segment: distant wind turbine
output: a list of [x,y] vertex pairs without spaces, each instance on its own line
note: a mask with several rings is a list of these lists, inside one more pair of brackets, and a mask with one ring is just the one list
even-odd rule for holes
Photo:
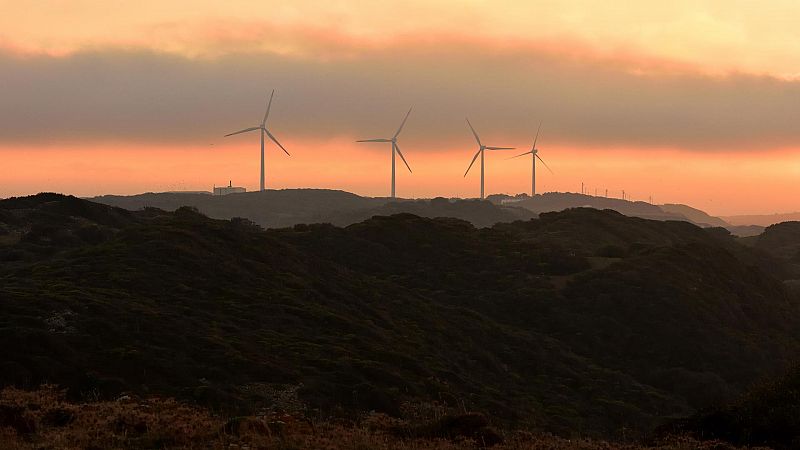
[[265,191],[264,149],[265,133],[274,142],[289,156],[291,156],[287,150],[282,145],[270,132],[266,127],[266,125],[275,91],[273,89],[269,100],[266,112],[260,126],[251,127],[225,135],[225,137],[252,131],[260,130],[261,139],[260,140],[261,144],[260,185],[260,191]]
[[475,138],[479,146],[478,150],[474,156],[467,170],[464,175],[465,178],[466,176],[473,165],[479,154],[481,158],[481,174],[480,197],[482,199],[484,199],[484,150],[508,150],[515,149],[512,147],[499,147],[487,146],[481,143],[480,139],[478,135],[467,118],[467,123]]
[[382,138],[362,140],[355,141],[361,143],[367,142],[376,143],[386,143],[390,142],[392,145],[392,156],[391,160],[392,164],[391,191],[391,198],[396,198],[395,179],[395,154],[399,155],[407,167],[410,173],[413,173],[409,165],[405,159],[401,151],[397,142],[397,139],[403,128],[408,118],[413,107],[408,110],[408,111],[400,126],[394,135],[390,138]]
[[532,184],[531,195],[535,197],[536,191],[536,159],[540,159],[539,160],[552,174],[553,172],[542,159],[538,154],[538,149],[536,148],[536,144],[538,140],[538,136],[541,128],[541,122],[536,134],[531,150],[529,151],[513,157],[509,159],[511,159],[519,157],[530,154],[532,161]]

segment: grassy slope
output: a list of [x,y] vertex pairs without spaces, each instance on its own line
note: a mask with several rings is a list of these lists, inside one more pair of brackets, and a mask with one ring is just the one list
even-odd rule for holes
[[185,208],[171,214],[153,210],[134,213],[65,197],[44,195],[0,202],[1,233],[8,238],[0,248],[0,344],[8,350],[0,368],[1,382],[30,385],[52,380],[80,392],[161,392],[219,406],[233,404],[246,408],[275,401],[275,387],[298,386],[303,399],[322,409],[373,409],[397,413],[402,401],[442,401],[485,410],[509,424],[522,424],[565,434],[614,434],[624,427],[643,430],[741,389],[760,374],[781,369],[798,349],[798,311],[778,281],[758,268],[759,260],[728,237],[679,222],[654,222],[588,209],[546,214],[541,219],[480,229],[455,219],[424,219],[410,215],[379,217],[346,228],[318,225],[264,232],[244,221],[214,221]]

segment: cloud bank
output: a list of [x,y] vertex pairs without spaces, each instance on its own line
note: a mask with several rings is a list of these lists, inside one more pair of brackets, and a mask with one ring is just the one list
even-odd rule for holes
[[745,74],[710,76],[664,62],[633,57],[597,57],[570,42],[533,45],[528,43],[472,41],[456,36],[415,36],[378,45],[357,45],[343,36],[315,31],[305,34],[302,41],[316,49],[311,56],[297,51],[257,51],[200,58],[138,50],[101,49],[56,56],[0,52],[0,146],[114,141],[187,145],[219,141],[222,134],[259,123],[270,89],[278,90],[270,121],[277,135],[321,139],[337,136],[378,137],[392,134],[409,105],[415,108],[404,135],[422,150],[434,151],[448,145],[468,145],[470,138],[464,119],[467,115],[486,139],[498,144],[527,142],[542,119],[548,142],[590,148],[676,148],[697,151],[763,150],[792,147],[800,144],[800,82]]

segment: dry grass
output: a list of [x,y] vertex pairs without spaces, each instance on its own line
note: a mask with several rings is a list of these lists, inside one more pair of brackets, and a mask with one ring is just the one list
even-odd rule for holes
[[[431,429],[426,425],[416,428],[407,422],[378,414],[370,414],[357,422],[337,421],[315,422],[289,415],[276,415],[227,419],[213,416],[209,411],[183,404],[170,399],[141,399],[125,397],[109,402],[72,403],[65,400],[63,392],[51,385],[35,391],[24,391],[8,387],[0,392],[0,448],[12,450],[77,449],[273,449],[335,449],[438,450],[475,449],[483,447],[479,439],[452,436],[448,439],[431,437],[411,437],[414,433],[408,430]],[[552,436],[515,432],[504,435],[504,442],[492,448],[500,450],[568,449],[574,450],[619,449],[726,449],[732,447],[716,442],[702,443],[689,439],[674,439],[653,447],[588,440],[568,440]]]

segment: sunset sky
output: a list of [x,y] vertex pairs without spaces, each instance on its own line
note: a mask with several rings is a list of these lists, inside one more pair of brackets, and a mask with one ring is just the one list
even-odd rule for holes
[[[357,139],[391,136],[409,107],[415,106],[400,141],[414,174],[398,170],[399,197],[478,196],[479,170],[462,177],[477,147],[464,120],[468,116],[486,143],[528,150],[539,121],[543,122],[539,150],[555,174],[539,170],[539,191],[580,191],[582,181],[590,192],[620,196],[623,189],[634,199],[686,203],[719,215],[800,211],[800,4],[795,1],[611,1],[281,1],[0,1],[0,198],[52,190],[81,196],[175,190],[206,190],[229,181],[252,190],[258,189],[259,159],[257,133],[222,138],[224,134],[260,123],[270,90],[277,90],[269,127],[293,155],[289,157],[268,143],[266,168],[268,188],[324,187],[373,196],[389,195],[390,147],[353,143]],[[530,189],[530,160],[508,159],[514,152],[487,153],[487,193],[520,193]]]

